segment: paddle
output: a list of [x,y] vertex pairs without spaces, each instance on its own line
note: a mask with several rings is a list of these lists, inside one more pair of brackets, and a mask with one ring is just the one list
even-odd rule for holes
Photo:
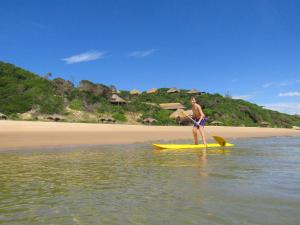
[[[227,142],[223,137],[217,136],[211,134],[211,135],[218,144],[222,146],[225,146]],[[186,113],[183,109],[183,112],[187,117],[193,121],[193,122],[198,124],[194,119],[187,114]]]

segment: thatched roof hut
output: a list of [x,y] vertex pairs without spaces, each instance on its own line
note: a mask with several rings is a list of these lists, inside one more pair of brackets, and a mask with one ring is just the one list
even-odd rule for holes
[[64,119],[64,117],[60,115],[54,114],[55,115],[50,115],[46,117],[48,120],[55,121],[56,122],[65,120]]
[[186,115],[184,110],[182,109],[178,109],[172,113],[169,117],[171,119],[178,119],[178,118],[182,119],[187,118],[187,115]]
[[143,123],[146,123],[150,124],[156,122],[157,122],[157,120],[153,118],[147,117],[149,118],[145,118],[143,121]]
[[223,122],[219,121],[213,121],[209,124],[216,126],[222,126],[223,124]]
[[171,88],[166,92],[169,93],[178,93],[181,91],[179,89],[175,88]]
[[7,120],[8,117],[4,114],[0,113],[0,120]]
[[153,88],[151,89],[146,92],[147,94],[151,94],[156,93],[158,89],[157,88]]
[[191,123],[191,121],[189,117],[189,116],[191,117],[193,113],[192,110],[188,110],[186,111],[182,109],[178,109],[170,115],[169,118],[172,119],[176,120],[177,123],[182,124],[187,124]]
[[109,116],[109,117],[106,118],[106,121],[109,122],[115,122],[117,121],[113,118]]
[[109,123],[114,123],[117,121],[115,119],[110,116],[101,116],[98,120],[99,122],[106,123],[106,122]]
[[260,124],[261,127],[270,127],[270,123],[265,121],[262,121]]
[[150,105],[155,107],[159,107],[160,106],[156,103],[150,102],[141,102],[147,105]]
[[130,94],[133,95],[138,95],[142,93],[136,89],[134,89],[130,91]]
[[189,94],[199,94],[200,92],[196,89],[192,89],[187,92]]
[[125,100],[120,97],[116,94],[113,94],[110,99],[110,102],[113,104],[124,104],[127,102]]
[[182,109],[187,108],[180,103],[163,103],[158,105],[163,109],[174,110],[178,109]]

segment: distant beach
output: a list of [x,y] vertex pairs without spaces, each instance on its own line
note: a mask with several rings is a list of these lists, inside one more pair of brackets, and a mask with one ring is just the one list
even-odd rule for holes
[[[135,125],[109,124],[66,123],[56,122],[21,121],[0,121],[0,135],[1,139],[0,146],[0,150],[17,149],[25,149],[45,147],[57,147],[83,145],[119,144],[128,144],[142,142],[171,142],[175,140],[191,140],[192,144],[192,138],[191,127],[187,126],[157,126]],[[221,136],[227,139],[242,138],[281,136],[300,136],[300,131],[292,129],[278,128],[239,127],[238,127],[208,126],[205,128],[210,131],[207,134],[209,140],[210,133]]]

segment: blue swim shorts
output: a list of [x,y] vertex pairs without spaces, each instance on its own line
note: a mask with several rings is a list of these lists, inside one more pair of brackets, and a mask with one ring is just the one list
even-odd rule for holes
[[203,128],[207,118],[205,116],[200,122],[198,126],[199,119],[195,119],[195,122],[198,122],[196,123],[194,123],[193,127],[197,127],[198,130],[201,125]]

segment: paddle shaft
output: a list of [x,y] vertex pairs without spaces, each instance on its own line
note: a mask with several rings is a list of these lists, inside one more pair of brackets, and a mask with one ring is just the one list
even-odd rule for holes
[[196,121],[191,117],[187,114],[185,114],[187,113],[183,111],[184,114],[195,123],[199,125],[200,127],[200,124],[199,124],[201,120],[200,119],[199,123]]

